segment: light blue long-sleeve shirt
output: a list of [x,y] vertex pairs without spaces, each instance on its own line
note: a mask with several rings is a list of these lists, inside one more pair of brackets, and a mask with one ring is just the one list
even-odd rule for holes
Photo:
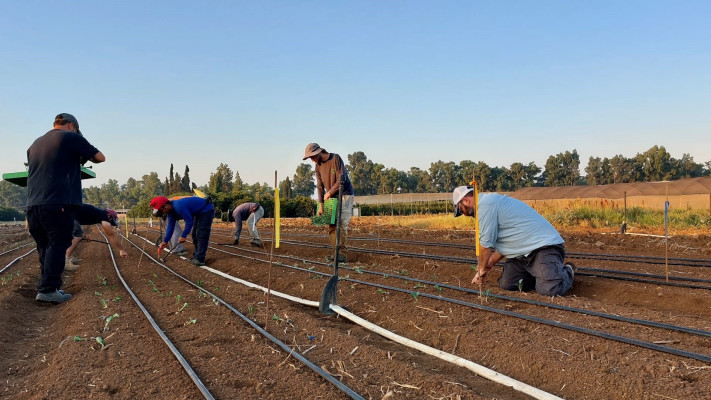
[[494,248],[505,257],[510,258],[526,255],[541,247],[561,244],[565,242],[552,225],[532,208],[522,201],[507,196],[494,193],[479,194],[477,217],[479,219],[480,239],[481,245],[488,248]]

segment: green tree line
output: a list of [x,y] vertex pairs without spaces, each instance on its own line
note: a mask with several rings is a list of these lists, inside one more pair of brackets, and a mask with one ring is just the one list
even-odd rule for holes
[[[468,183],[475,177],[481,191],[515,191],[523,187],[542,186],[596,185],[603,184],[656,181],[708,176],[711,162],[697,163],[686,152],[679,160],[671,156],[664,147],[656,146],[629,158],[619,154],[611,158],[590,157],[583,176],[580,172],[580,158],[576,149],[549,156],[542,168],[531,162],[527,163],[515,162],[508,167],[490,166],[482,161],[464,160],[458,163],[439,160],[431,163],[429,169],[411,168],[406,172],[371,161],[361,150],[348,155],[346,164],[356,195],[369,195],[399,193],[419,193],[450,192],[457,186]],[[131,209],[131,215],[146,216],[150,214],[149,200],[158,195],[168,196],[191,195],[194,188],[210,195],[219,212],[225,212],[244,202],[256,201],[263,205],[268,217],[273,211],[274,189],[266,183],[246,184],[238,173],[222,162],[210,176],[207,185],[199,187],[191,180],[187,164],[181,177],[171,163],[167,176],[162,181],[157,172],[150,172],[139,179],[129,178],[124,185],[113,179],[104,184],[83,189],[84,202],[99,206]],[[278,183],[283,217],[305,217],[313,215],[316,205],[312,198],[316,187],[313,164],[303,163],[296,166],[295,173]],[[26,201],[26,189],[2,180],[0,184],[0,207],[24,212]]]

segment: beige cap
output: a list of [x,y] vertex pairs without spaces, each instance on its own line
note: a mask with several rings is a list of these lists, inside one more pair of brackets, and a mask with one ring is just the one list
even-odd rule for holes
[[322,152],[326,152],[326,150],[321,148],[317,143],[311,143],[306,146],[306,147],[303,160],[305,160],[318,154]]

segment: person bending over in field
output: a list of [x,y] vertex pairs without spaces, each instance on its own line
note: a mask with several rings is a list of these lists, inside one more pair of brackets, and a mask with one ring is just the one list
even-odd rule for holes
[[234,209],[231,214],[232,218],[235,223],[235,238],[233,244],[238,246],[242,228],[242,222],[246,221],[249,234],[250,244],[258,247],[262,245],[260,237],[257,228],[257,223],[264,215],[264,210],[262,206],[257,203],[252,202],[248,202],[242,204]]
[[150,204],[159,218],[166,214],[168,223],[163,241],[159,246],[158,251],[159,257],[162,250],[167,246],[175,228],[176,221],[182,218],[185,222],[184,229],[178,242],[183,243],[187,241],[186,237],[188,233],[192,231],[192,236],[194,247],[193,258],[189,261],[196,266],[205,266],[205,258],[213,220],[215,212],[214,206],[210,200],[198,197],[187,197],[172,201],[163,196],[157,196],[152,199]]
[[502,289],[528,291],[534,289],[541,295],[551,296],[564,295],[572,288],[574,272],[571,264],[564,264],[565,254],[564,240],[547,220],[522,201],[507,196],[494,193],[479,194],[477,211],[475,207],[473,188],[468,186],[459,186],[453,192],[454,217],[464,215],[478,219],[480,232],[478,266],[472,284],[483,285],[488,273],[497,262],[505,258],[502,274],[497,283]]

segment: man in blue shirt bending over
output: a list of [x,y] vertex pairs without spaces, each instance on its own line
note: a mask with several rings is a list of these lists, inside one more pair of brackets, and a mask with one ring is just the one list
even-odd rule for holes
[[186,237],[188,233],[192,231],[192,238],[194,246],[194,251],[193,258],[189,261],[197,266],[205,266],[205,258],[212,224],[215,212],[213,204],[207,199],[196,197],[188,197],[171,201],[167,198],[163,196],[157,196],[152,199],[150,204],[152,208],[156,210],[156,214],[159,218],[166,214],[168,223],[163,241],[159,246],[158,252],[159,256],[161,252],[167,245],[172,235],[177,220],[183,219],[186,223],[178,242],[183,243],[187,241]]
[[572,288],[574,272],[571,264],[564,264],[565,254],[564,240],[550,223],[533,209],[523,202],[507,196],[494,193],[479,194],[477,211],[475,205],[473,187],[461,186],[453,191],[454,217],[465,215],[474,218],[478,218],[480,234],[480,250],[477,271],[471,283],[480,285],[484,283],[487,274],[497,262],[504,258],[503,272],[497,283],[502,289],[527,291],[535,288],[537,293],[548,296],[564,295]]

